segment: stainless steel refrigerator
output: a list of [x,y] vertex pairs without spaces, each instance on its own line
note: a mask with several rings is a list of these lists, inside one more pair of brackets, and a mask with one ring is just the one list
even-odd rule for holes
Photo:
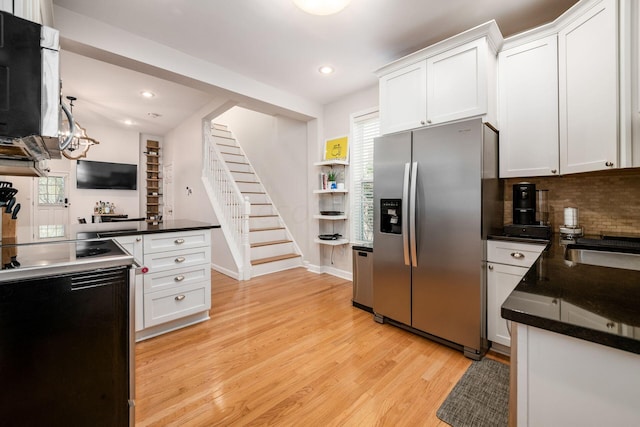
[[480,359],[486,351],[486,235],[501,231],[503,224],[502,188],[498,175],[498,136],[494,129],[479,119],[475,119],[377,138],[374,143],[374,245],[376,253],[373,269],[373,309],[376,322],[388,322],[460,349],[470,358]]

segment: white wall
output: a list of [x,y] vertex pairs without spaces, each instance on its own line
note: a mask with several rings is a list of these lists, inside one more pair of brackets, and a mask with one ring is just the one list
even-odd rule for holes
[[134,164],[138,165],[138,190],[114,190],[76,189],[76,160],[71,161],[66,159],[51,162],[51,168],[52,172],[66,169],[69,173],[69,198],[70,202],[69,217],[72,222],[78,217],[86,218],[89,223],[96,201],[107,201],[116,204],[116,213],[129,215],[129,217],[141,217],[145,215],[140,210],[140,199],[141,195],[140,178],[144,171],[144,166],[140,163],[139,140],[139,132],[106,126],[96,123],[81,123],[89,136],[101,142],[91,147],[84,160]]
[[[375,85],[367,89],[357,92],[334,103],[324,106],[323,125],[323,139],[346,135],[350,136],[350,125],[351,115],[378,106],[378,86]],[[334,248],[332,253],[332,247],[328,246],[321,246],[321,252],[320,261],[324,271],[328,271],[346,277],[351,277],[352,268],[351,253],[351,245],[342,245]],[[320,141],[315,149],[318,154],[318,161],[322,160],[324,146],[324,142]],[[345,231],[344,235],[350,238],[349,231],[349,222],[345,222]]]
[[[163,153],[163,163],[169,162],[173,163],[173,219],[189,219],[218,224],[218,221],[207,195],[202,180],[202,119],[220,107],[221,100],[214,100],[195,113],[174,129],[164,136]],[[232,276],[236,276],[238,271],[221,229],[213,229],[212,234],[212,247],[211,262],[216,269]],[[191,190],[189,194],[187,187]]]

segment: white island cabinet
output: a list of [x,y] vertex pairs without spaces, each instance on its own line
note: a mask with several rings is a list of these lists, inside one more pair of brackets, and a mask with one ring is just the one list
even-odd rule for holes
[[517,330],[517,365],[517,427],[582,426],[586,427],[615,426],[640,426],[640,394],[637,389],[640,382],[640,355],[530,326],[513,323]]
[[149,271],[136,277],[136,339],[139,341],[209,319],[209,311],[211,304],[211,229],[206,229],[144,234],[142,242],[135,240],[137,236],[126,236],[142,246],[142,263]]
[[456,120],[474,117],[483,117],[487,122],[495,121],[496,116],[497,52],[502,45],[503,39],[495,21],[491,21],[428,47],[389,64],[377,71],[379,79],[381,135],[388,134]]

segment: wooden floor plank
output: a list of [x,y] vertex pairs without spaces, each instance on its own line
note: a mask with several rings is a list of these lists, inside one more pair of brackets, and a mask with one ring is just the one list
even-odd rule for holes
[[240,282],[212,271],[212,307],[209,321],[141,342],[136,345],[136,426],[230,426],[267,425],[290,426],[311,425],[334,426],[368,425],[411,426],[443,426],[434,413],[471,362],[459,352],[387,324],[374,323],[372,315],[351,305],[351,282],[328,275],[318,275],[303,269],[293,269]]

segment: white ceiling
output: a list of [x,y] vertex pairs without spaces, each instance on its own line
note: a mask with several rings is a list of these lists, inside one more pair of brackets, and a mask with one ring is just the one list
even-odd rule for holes
[[[496,20],[505,37],[553,20],[577,0],[352,0],[350,5],[337,15],[320,17],[308,15],[296,8],[291,0],[53,0],[54,4],[216,64],[253,79],[306,98],[320,104],[326,104],[376,83],[374,71],[387,63],[419,49],[492,19]],[[61,59],[65,94],[79,97],[76,109],[86,108],[107,119],[122,121],[126,115],[140,124],[139,131],[162,135],[187,115],[201,107],[211,96],[195,90],[66,52]],[[141,90],[158,86],[158,98],[147,100],[135,96]],[[324,63],[335,67],[336,72],[329,76],[320,75],[317,70]],[[150,119],[148,112],[160,113],[162,117]]]

